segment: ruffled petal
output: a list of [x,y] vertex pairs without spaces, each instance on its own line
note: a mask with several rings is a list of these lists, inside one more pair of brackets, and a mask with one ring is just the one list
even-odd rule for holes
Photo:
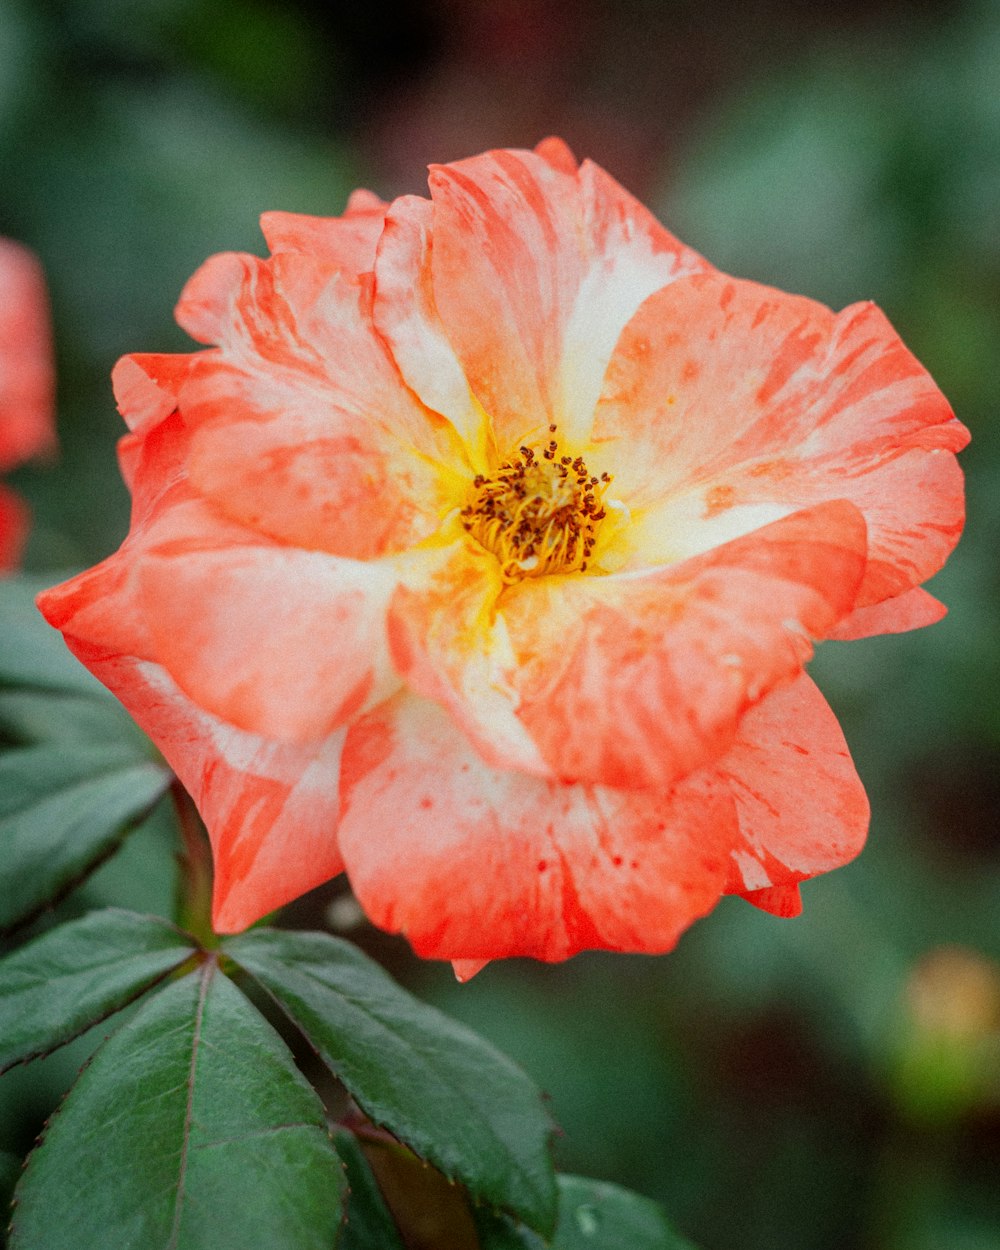
[[140,571],[141,607],[158,660],[196,704],[243,730],[277,740],[303,743],[326,736],[396,686],[386,647],[384,617],[395,579],[387,566],[340,560],[320,553],[273,547],[228,546],[221,550],[163,548],[145,553]]
[[810,639],[820,638],[851,609],[865,566],[865,530],[861,515],[843,500],[800,512],[694,559],[641,576],[547,578],[513,586],[501,606],[514,660],[508,679],[519,699],[517,713],[557,777],[616,786],[651,786],[663,790],[727,751],[748,708],[779,684],[796,676],[813,653]]
[[[746,894],[788,886],[849,862],[862,848],[868,828],[869,805],[836,717],[811,679],[803,673],[795,682],[777,689],[746,714],[733,747],[716,766],[717,775],[729,786],[736,806],[740,831],[739,845],[734,849],[727,892]],[[765,894],[749,900],[760,906]]]
[[183,474],[189,435],[176,411],[143,436],[127,435],[120,443],[120,455],[133,496],[131,530],[118,552],[42,596],[43,610],[52,624],[71,635],[143,659],[157,659],[151,631],[142,607],[140,574],[145,558],[153,550],[211,550],[222,552],[260,542],[259,535],[226,519],[192,491]]
[[789,884],[749,891],[741,894],[742,898],[758,909],[782,918],[792,918],[801,914],[803,907],[799,884]]
[[226,516],[280,542],[364,561],[407,549],[434,533],[450,500],[447,479],[437,466],[352,416],[341,413],[319,397],[289,392],[287,403],[260,388],[240,387],[250,394],[230,409],[233,376],[226,370],[225,381],[199,377],[199,404],[210,389],[219,418],[194,429],[188,468],[192,484]]
[[363,376],[371,371],[373,384],[380,389],[394,371],[385,356],[370,349],[377,345],[367,315],[370,283],[363,276],[358,277],[317,265],[301,253],[285,252],[266,260],[244,253],[219,254],[208,259],[186,284],[176,309],[178,323],[199,341],[221,347],[229,360],[254,367],[276,383],[293,381],[300,386],[330,384],[332,370],[344,360],[343,336],[348,335],[357,349],[365,337],[372,341],[354,367],[359,376],[333,378],[355,395],[364,387]]
[[[400,347],[401,367],[414,369],[409,381],[422,396],[428,372],[413,363],[415,341],[440,338],[440,325],[476,397],[489,415],[501,451],[556,422],[571,444],[587,438],[606,365],[621,330],[647,295],[680,276],[707,267],[703,260],[681,244],[601,169],[587,162],[575,173],[567,172],[567,162],[527,151],[495,151],[464,161],[431,168],[430,185],[433,204],[433,247],[410,245],[406,255],[418,304],[403,321],[422,316],[430,304],[426,266],[430,264],[434,314],[420,334],[410,325]],[[376,283],[380,281],[381,254],[376,263]],[[398,275],[393,290],[405,289]]]
[[470,960],[462,959],[451,960],[453,970],[456,978],[461,984],[470,980],[486,967],[492,961],[485,959]]
[[213,926],[218,933],[240,932],[270,912],[339,874],[344,869],[336,839],[339,761],[344,732],[307,744],[278,743],[241,731],[211,715],[187,697],[161,667],[77,638],[67,629],[66,642],[81,660],[121,701],[142,729],[152,738],[193,799],[208,829],[214,859]]
[[277,211],[264,212],[260,220],[261,228],[271,253],[298,252],[311,257],[315,263],[357,274],[371,270],[374,261],[376,245],[382,230],[388,204],[369,191],[357,190],[350,195],[345,213],[341,217],[331,218]]
[[355,893],[372,920],[385,930],[404,933],[419,955],[472,962],[518,955],[558,961],[586,948],[653,952],[671,949],[686,926],[713,907],[724,883],[735,830],[731,795],[710,776],[693,779],[670,794],[567,785],[489,769],[442,708],[415,696],[401,694],[351,725],[342,757],[340,845]]
[[189,470],[192,482],[225,515],[274,539],[351,558],[368,559],[418,543],[435,530],[453,495],[449,465],[455,457],[457,436],[447,422],[424,409],[406,387],[371,321],[371,285],[341,273],[316,281],[316,268],[302,255],[288,253],[244,268],[232,298],[224,349],[202,354],[183,387],[179,406],[193,433]]
[[0,238],[0,470],[5,470],[28,458],[51,450],[55,444],[53,423],[55,383],[47,296],[43,272],[36,258],[26,248]]
[[961,474],[953,457],[969,437],[937,388],[873,304],[856,305],[837,315],[815,302],[716,274],[703,274],[673,284],[648,299],[623,334],[608,370],[593,434],[599,450],[587,463],[614,472],[615,490],[633,512],[633,563],[682,558],[714,546],[720,527],[734,534],[759,524],[761,510],[790,511],[833,498],[848,498],[863,512],[869,530],[869,563],[858,599],[861,606],[897,597],[938,570],[957,539],[964,518]]
[[445,706],[491,766],[550,776],[552,771],[517,713],[517,698],[510,676],[516,663],[498,605],[503,588],[498,560],[465,535],[439,551],[429,551],[410,563],[390,606],[387,625],[391,655],[396,669],[412,690]]
[[136,497],[131,533],[121,549],[103,563],[47,593],[43,604],[53,623],[71,634],[162,665],[190,698],[207,711],[248,732],[280,740],[302,742],[326,736],[371,700],[383,697],[398,686],[388,657],[384,619],[396,578],[389,565],[361,563],[263,542],[256,534],[227,520],[191,491],[183,476],[170,472],[182,456],[187,433],[176,413],[133,447],[139,454],[133,469]]
[[180,391],[198,357],[197,353],[185,354],[165,354],[149,353],[123,356],[114,366],[111,377],[114,392],[119,411],[132,431],[142,435],[177,410]]
[[175,309],[175,320],[196,341],[207,344],[216,344],[227,339],[235,302],[248,276],[255,273],[266,264],[250,254],[236,253],[221,253],[209,257],[196,271],[185,285]]
[[463,440],[472,472],[485,470],[488,445],[488,418],[470,389],[465,373],[437,311],[431,260],[434,207],[429,201],[413,195],[396,200],[388,213],[379,246],[375,272],[375,297],[373,313],[376,326],[390,346],[402,376],[428,407],[448,418]]
[[534,152],[551,166],[554,170],[575,176],[579,168],[579,163],[567,143],[558,136],[548,136],[535,145]]
[[921,587],[917,587],[896,597],[857,609],[832,629],[826,637],[831,640],[846,641],[880,635],[904,632],[937,623],[947,614],[946,606]]

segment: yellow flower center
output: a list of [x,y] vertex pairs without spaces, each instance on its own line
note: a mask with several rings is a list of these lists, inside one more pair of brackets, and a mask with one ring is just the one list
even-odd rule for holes
[[[592,475],[582,457],[561,454],[557,439],[552,436],[542,449],[520,446],[517,456],[502,463],[492,476],[476,475],[467,503],[459,512],[464,528],[499,560],[504,581],[511,584],[524,578],[586,570],[596,541],[598,528],[606,513],[603,497],[611,480],[610,474]],[[548,432],[554,436],[558,427],[551,425]]]

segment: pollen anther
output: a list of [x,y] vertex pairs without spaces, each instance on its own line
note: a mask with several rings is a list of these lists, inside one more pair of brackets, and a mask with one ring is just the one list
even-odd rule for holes
[[[459,512],[463,526],[483,547],[495,554],[500,563],[503,580],[508,583],[549,574],[585,571],[595,546],[600,522],[606,515],[603,496],[612,479],[607,472],[594,477],[581,456],[559,455],[558,439],[548,438],[539,456],[532,447],[520,446],[517,454],[501,464],[491,476],[476,475],[467,503]],[[558,427],[550,424],[549,433],[555,435]]]

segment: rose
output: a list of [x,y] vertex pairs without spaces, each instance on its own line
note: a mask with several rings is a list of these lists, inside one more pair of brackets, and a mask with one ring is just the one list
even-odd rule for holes
[[208,352],[128,356],[115,368],[116,397],[131,428],[120,457],[135,498],[131,533],[116,556],[40,598],[43,612],[156,741],[199,805],[214,844],[216,927],[232,932],[344,869],[371,919],[468,975],[489,958],[523,953],[552,961],[586,948],[663,952],[726,892],[786,916],[799,910],[798,882],[852,858],[866,834],[867,803],[833,714],[803,670],[815,640],[903,630],[935,621],[944,611],[919,585],[942,565],[963,526],[961,477],[953,454],[968,438],[938,389],[871,303],[833,313],[817,303],[723,275],[675,239],[601,170],[549,139],[534,152],[498,151],[430,170],[431,200],[406,196],[388,206],[360,191],[337,220],[268,213],[262,222],[272,257],[214,256],[185,287],[176,315]]
[[[53,419],[53,398],[54,380],[47,300],[43,275],[37,260],[22,246],[0,238],[0,472],[6,471],[24,460],[50,449],[54,442]],[[16,567],[28,526],[27,512],[22,500],[0,484],[0,572]]]

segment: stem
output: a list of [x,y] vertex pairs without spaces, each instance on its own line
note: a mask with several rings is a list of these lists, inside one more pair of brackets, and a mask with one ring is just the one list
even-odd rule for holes
[[211,849],[202,821],[190,796],[176,777],[171,784],[171,793],[180,829],[183,848],[177,859],[181,870],[176,911],[177,923],[199,941],[204,948],[213,949],[218,945],[218,938],[212,927],[211,916],[213,870]]

